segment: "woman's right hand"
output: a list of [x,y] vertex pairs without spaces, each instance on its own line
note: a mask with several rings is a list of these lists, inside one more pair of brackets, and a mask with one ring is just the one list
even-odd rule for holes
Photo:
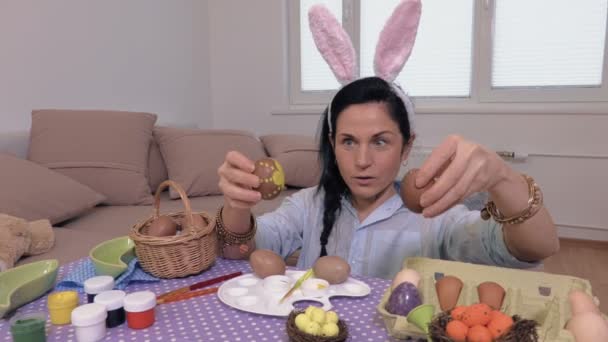
[[261,193],[252,189],[260,186],[260,181],[259,177],[253,174],[255,167],[255,163],[242,154],[236,151],[231,151],[226,154],[224,162],[218,169],[219,181],[219,187],[224,196],[226,204],[233,208],[244,209],[249,209],[261,200]]

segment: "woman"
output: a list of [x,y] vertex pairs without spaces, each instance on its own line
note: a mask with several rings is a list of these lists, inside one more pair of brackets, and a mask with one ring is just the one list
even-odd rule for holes
[[[225,243],[224,256],[228,258],[244,258],[255,248],[270,249],[285,257],[302,248],[297,267],[309,268],[320,255],[338,255],[347,260],[354,274],[390,278],[399,270],[404,257],[421,256],[511,267],[532,267],[539,261],[555,253],[559,248],[556,230],[548,211],[542,206],[521,223],[499,224],[495,219],[483,220],[479,211],[470,211],[458,203],[474,192],[487,191],[499,212],[504,217],[516,216],[528,207],[529,187],[525,178],[511,168],[493,152],[457,136],[450,136],[432,152],[417,174],[416,185],[420,188],[441,174],[421,198],[422,214],[413,213],[405,207],[399,195],[399,184],[394,182],[402,162],[406,161],[414,140],[404,102],[392,85],[376,76],[353,81],[341,89],[330,104],[331,114],[326,110],[319,142],[323,170],[319,186],[302,190],[287,198],[278,209],[254,219],[250,209],[261,200],[260,193],[251,189],[258,186],[259,178],[252,174],[254,163],[238,152],[229,152],[218,171],[225,204],[218,214],[218,227]],[[257,231],[253,237],[253,223],[257,223]]]

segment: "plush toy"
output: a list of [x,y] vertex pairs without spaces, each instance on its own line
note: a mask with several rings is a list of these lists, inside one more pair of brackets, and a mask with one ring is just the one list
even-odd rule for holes
[[12,268],[21,256],[34,255],[43,253],[51,249],[54,244],[54,233],[51,225],[48,220],[39,220],[29,222],[20,218],[4,214],[0,214],[0,272]]

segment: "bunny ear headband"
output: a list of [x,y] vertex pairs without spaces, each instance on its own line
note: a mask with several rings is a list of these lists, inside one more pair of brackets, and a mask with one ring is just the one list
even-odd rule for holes
[[[408,115],[410,128],[413,129],[413,120],[414,112],[412,102],[402,89],[394,81],[410,55],[414,45],[421,13],[421,0],[402,0],[395,9],[382,30],[376,48],[374,62],[374,69],[375,75],[387,81],[393,88],[395,92],[404,102]],[[343,86],[359,78],[359,74],[355,49],[350,38],[333,14],[324,5],[318,4],[311,7],[309,11],[309,25],[317,48],[342,86]],[[327,118],[330,132],[332,131],[331,120],[331,101]]]

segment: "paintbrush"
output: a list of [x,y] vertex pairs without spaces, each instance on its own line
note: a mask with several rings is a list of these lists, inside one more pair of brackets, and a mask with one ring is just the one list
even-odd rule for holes
[[299,288],[305,280],[306,280],[312,276],[314,276],[313,269],[309,269],[305,274],[301,276],[287,293],[280,299],[279,304],[280,304],[286,299],[293,294],[293,292]]
[[221,276],[200,282],[165,293],[157,296],[157,301],[168,297],[172,297],[179,294],[198,289],[230,279],[234,278],[238,276],[242,275],[241,271]]
[[218,292],[219,287],[210,288],[196,291],[188,292],[183,292],[176,295],[166,296],[157,300],[157,304],[164,304],[183,300],[201,296]]

